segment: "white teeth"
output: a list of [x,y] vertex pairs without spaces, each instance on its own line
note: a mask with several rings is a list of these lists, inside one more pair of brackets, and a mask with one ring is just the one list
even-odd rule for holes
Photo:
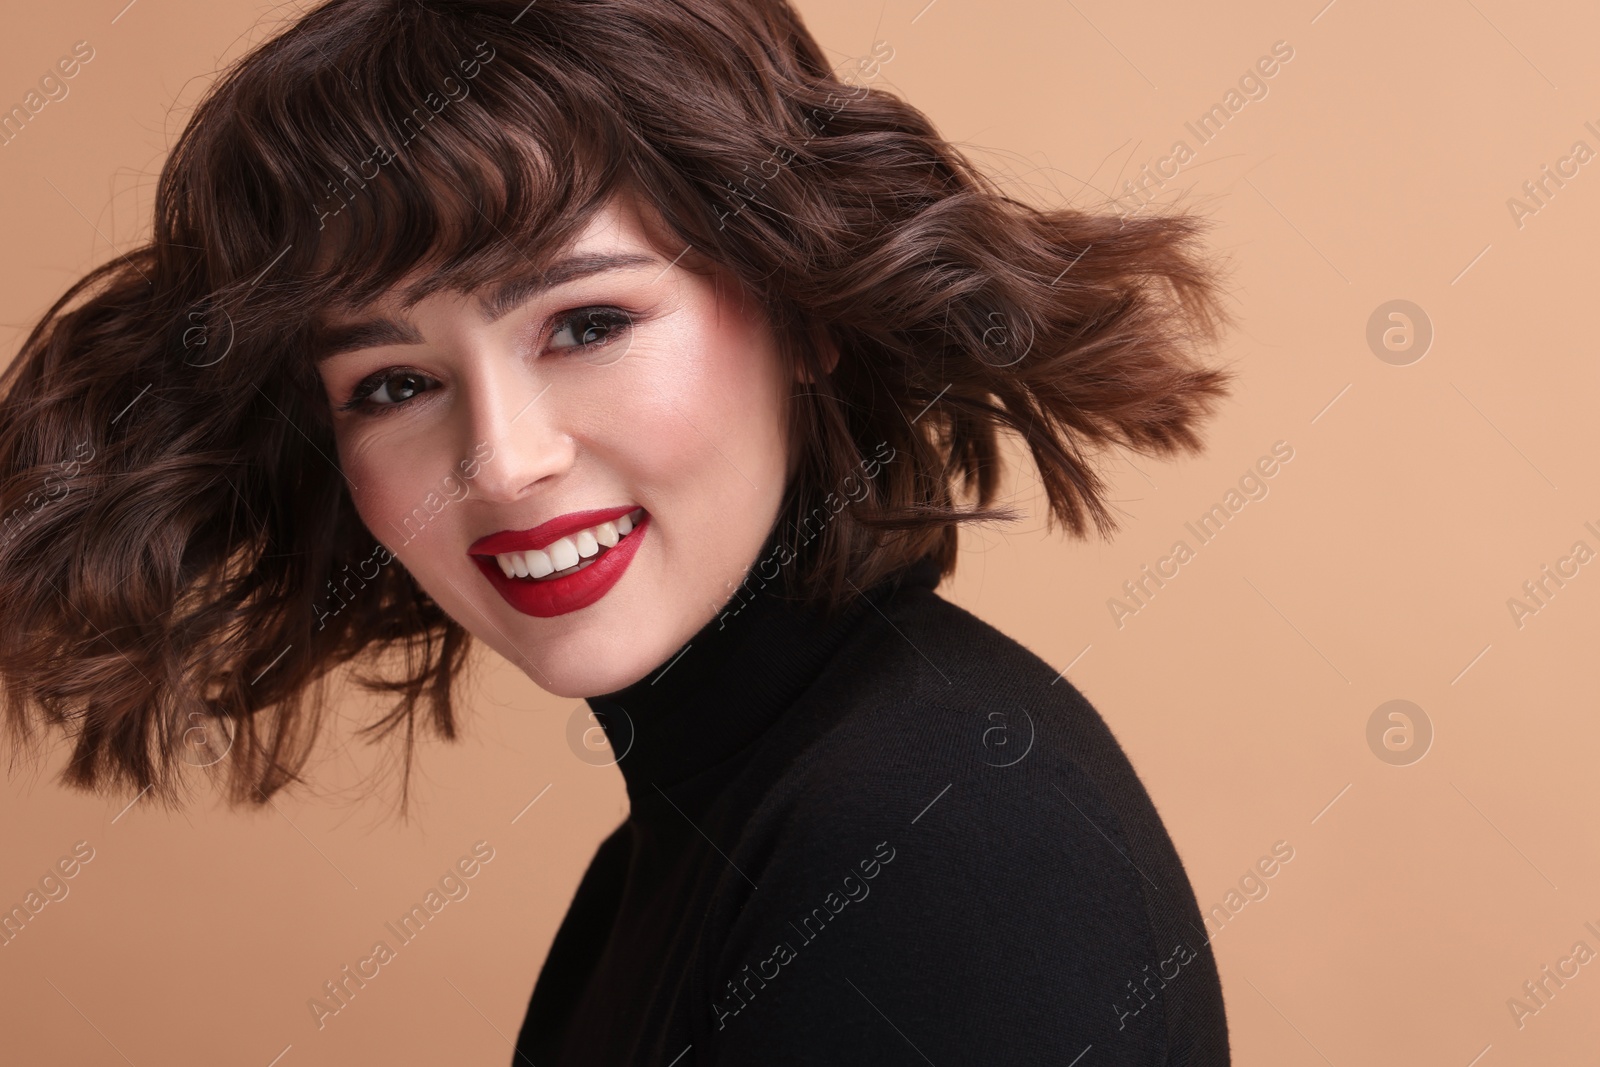
[[574,566],[579,562],[580,558],[576,545],[571,537],[563,537],[551,545],[546,549],[556,570],[564,570]]
[[562,538],[541,550],[497,554],[495,558],[498,566],[507,577],[539,579],[578,566],[583,560],[592,560],[604,548],[613,547],[629,534],[644,517],[644,508],[637,508],[628,514]]

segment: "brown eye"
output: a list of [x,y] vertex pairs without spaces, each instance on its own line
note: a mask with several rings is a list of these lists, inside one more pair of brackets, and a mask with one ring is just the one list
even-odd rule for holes
[[[606,306],[579,308],[561,316],[557,321],[559,328],[551,335],[551,348],[597,348],[616,340],[632,323],[632,317],[622,309]],[[564,343],[557,339],[571,337]]]
[[390,368],[370,376],[359,384],[348,401],[342,405],[342,410],[353,410],[392,407],[402,404],[433,387],[432,380],[418,372]]

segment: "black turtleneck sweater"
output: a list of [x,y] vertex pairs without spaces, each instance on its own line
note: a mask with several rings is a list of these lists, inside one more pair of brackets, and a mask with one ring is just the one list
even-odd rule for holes
[[1106,723],[1072,684],[1020,644],[937,594],[938,568],[928,559],[873,588],[831,622],[768,590],[714,618],[673,657],[637,683],[588,702],[606,730],[631,801],[630,817],[599,847],[549,951],[516,1046],[515,1064],[761,1067],[918,1064],[1078,1067],[1229,1064],[1221,985],[1192,887],[1156,809]]

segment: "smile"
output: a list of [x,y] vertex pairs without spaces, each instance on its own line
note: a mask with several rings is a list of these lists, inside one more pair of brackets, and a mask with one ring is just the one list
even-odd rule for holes
[[493,557],[506,577],[546,581],[560,579],[587,567],[631,532],[644,515],[642,507],[613,521],[606,521],[561,538],[544,549],[499,553]]
[[478,540],[467,550],[477,568],[515,610],[536,617],[552,617],[577,611],[598,601],[619,581],[637,551],[650,524],[650,516],[641,506],[572,513],[526,531],[506,531]]

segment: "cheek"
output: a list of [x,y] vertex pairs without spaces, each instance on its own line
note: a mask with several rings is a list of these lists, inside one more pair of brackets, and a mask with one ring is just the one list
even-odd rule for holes
[[708,314],[699,330],[684,331],[666,341],[652,364],[648,386],[630,389],[628,425],[635,453],[648,468],[651,481],[693,485],[697,496],[747,507],[781,489],[786,460],[785,424],[789,394],[772,337],[763,331],[731,316],[725,308],[720,318]]
[[357,473],[351,489],[352,500],[363,523],[375,538],[397,554],[403,553],[404,538],[396,533],[397,523],[404,510],[395,487],[386,484],[378,471],[362,471]]
[[416,541],[426,547],[425,535],[448,524],[451,502],[444,488],[450,469],[437,458],[450,453],[431,447],[427,438],[376,429],[361,432],[355,439],[340,437],[340,460],[355,507],[366,528],[412,570],[413,557],[420,555],[425,563],[427,552],[418,553]]
[[648,564],[656,578],[640,593],[658,606],[663,595],[692,609],[673,637],[681,642],[707,617],[703,605],[724,605],[757,557],[781,506],[788,464],[785,422],[789,393],[773,339],[763,326],[732,316],[725,305],[720,315],[710,307],[680,318],[672,329],[655,336],[630,375],[613,393],[616,414],[607,417],[608,438],[616,447],[600,465],[612,467],[618,486],[630,488],[658,520]]

